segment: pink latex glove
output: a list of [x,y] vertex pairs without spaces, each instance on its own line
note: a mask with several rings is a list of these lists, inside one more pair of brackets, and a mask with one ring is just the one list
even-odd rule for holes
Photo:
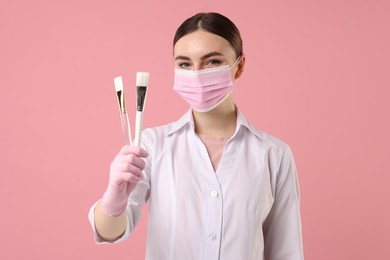
[[122,214],[126,208],[129,195],[134,190],[138,183],[143,178],[142,171],[146,165],[142,158],[146,158],[148,154],[144,149],[133,146],[125,145],[113,160],[110,166],[110,174],[108,187],[101,200],[101,209],[108,215],[116,217]]

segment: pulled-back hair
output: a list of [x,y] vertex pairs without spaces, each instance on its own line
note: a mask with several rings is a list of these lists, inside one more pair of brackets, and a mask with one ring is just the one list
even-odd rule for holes
[[243,46],[242,39],[240,33],[238,29],[232,21],[226,17],[218,13],[212,12],[208,13],[199,13],[189,18],[182,23],[177,30],[174,37],[173,42],[173,47],[179,39],[188,34],[201,29],[217,35],[223,38],[229,42],[233,48],[235,52],[237,58],[243,54]]

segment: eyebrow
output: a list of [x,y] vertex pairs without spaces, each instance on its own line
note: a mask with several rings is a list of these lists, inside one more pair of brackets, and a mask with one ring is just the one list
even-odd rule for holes
[[[207,54],[206,54],[200,58],[202,59],[200,60],[204,60],[210,57],[215,56],[223,56],[223,54],[219,52],[211,52]],[[190,58],[185,56],[180,55],[176,57],[175,56],[175,60],[190,60]]]

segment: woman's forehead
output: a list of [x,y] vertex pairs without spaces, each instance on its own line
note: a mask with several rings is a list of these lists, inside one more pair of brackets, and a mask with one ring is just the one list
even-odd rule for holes
[[177,41],[174,47],[174,56],[201,57],[209,53],[215,52],[224,55],[234,55],[235,53],[233,48],[227,40],[215,34],[202,30],[198,30],[184,36]]

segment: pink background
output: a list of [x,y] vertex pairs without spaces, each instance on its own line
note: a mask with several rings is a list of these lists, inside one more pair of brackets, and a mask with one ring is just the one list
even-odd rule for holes
[[171,89],[173,76],[171,43],[175,30],[184,19],[199,11],[218,11],[230,17],[241,30],[247,59],[246,70],[236,86],[234,99],[248,119],[258,127],[282,139],[292,147],[299,171],[304,242],[306,259],[324,260],[335,259],[390,259],[390,179],[389,175],[390,117],[390,5],[388,0],[312,1],[229,1],[223,0],[169,1],[66,1],[1,1],[0,11],[0,259],[144,259],[146,218],[143,219],[130,240],[114,246],[95,246],[87,215],[89,208],[104,192],[108,177],[109,164],[123,143],[113,80],[114,76],[123,75],[129,108],[134,106],[135,71],[150,71],[151,77],[145,115],[145,128],[175,121],[188,107]]

